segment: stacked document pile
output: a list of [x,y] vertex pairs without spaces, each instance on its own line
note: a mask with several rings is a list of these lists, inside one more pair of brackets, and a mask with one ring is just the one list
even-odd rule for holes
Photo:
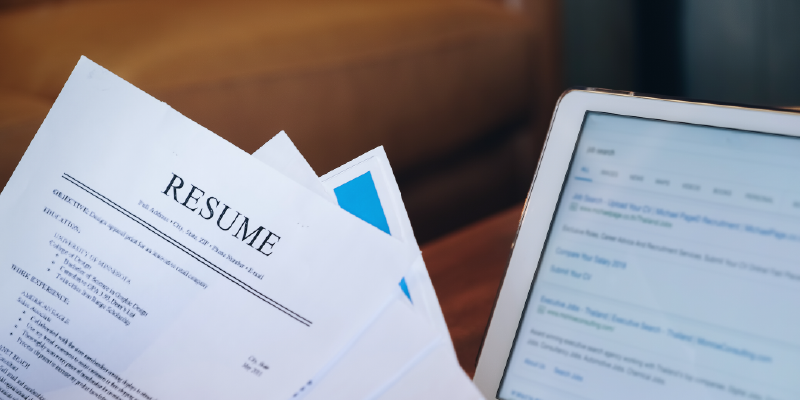
[[458,364],[448,332],[385,153],[380,147],[319,178],[284,133],[279,134],[251,156],[89,60],[82,57],[0,197],[0,399],[241,399],[477,399],[482,398]]

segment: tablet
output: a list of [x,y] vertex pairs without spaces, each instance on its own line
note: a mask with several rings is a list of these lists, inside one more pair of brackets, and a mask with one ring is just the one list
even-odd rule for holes
[[797,113],[646,97],[631,93],[591,89],[567,91],[560,99],[526,204],[511,256],[477,366],[475,382],[487,398],[509,400],[676,399],[800,399],[800,136],[800,117]]

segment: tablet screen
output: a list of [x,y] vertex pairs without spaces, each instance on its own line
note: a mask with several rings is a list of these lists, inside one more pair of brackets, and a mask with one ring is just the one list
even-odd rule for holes
[[588,112],[585,119],[498,394],[501,399],[547,400],[558,399],[800,399],[800,138]]

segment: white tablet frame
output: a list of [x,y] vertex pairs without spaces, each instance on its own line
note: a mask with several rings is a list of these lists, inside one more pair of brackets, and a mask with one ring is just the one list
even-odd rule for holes
[[500,385],[535,274],[572,158],[586,112],[593,111],[653,119],[794,136],[800,136],[800,113],[791,111],[760,109],[743,106],[706,103],[656,97],[628,92],[589,88],[568,90],[562,95],[557,104],[532,185],[525,203],[506,274],[502,283],[477,365],[474,382],[487,399],[495,399]]

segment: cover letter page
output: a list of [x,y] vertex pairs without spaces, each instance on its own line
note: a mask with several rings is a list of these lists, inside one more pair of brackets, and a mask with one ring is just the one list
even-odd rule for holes
[[87,59],[81,59],[0,198],[0,360],[0,397],[15,399],[127,399],[138,400],[184,398],[288,399],[346,345],[384,306],[413,260],[402,244],[294,182]]

